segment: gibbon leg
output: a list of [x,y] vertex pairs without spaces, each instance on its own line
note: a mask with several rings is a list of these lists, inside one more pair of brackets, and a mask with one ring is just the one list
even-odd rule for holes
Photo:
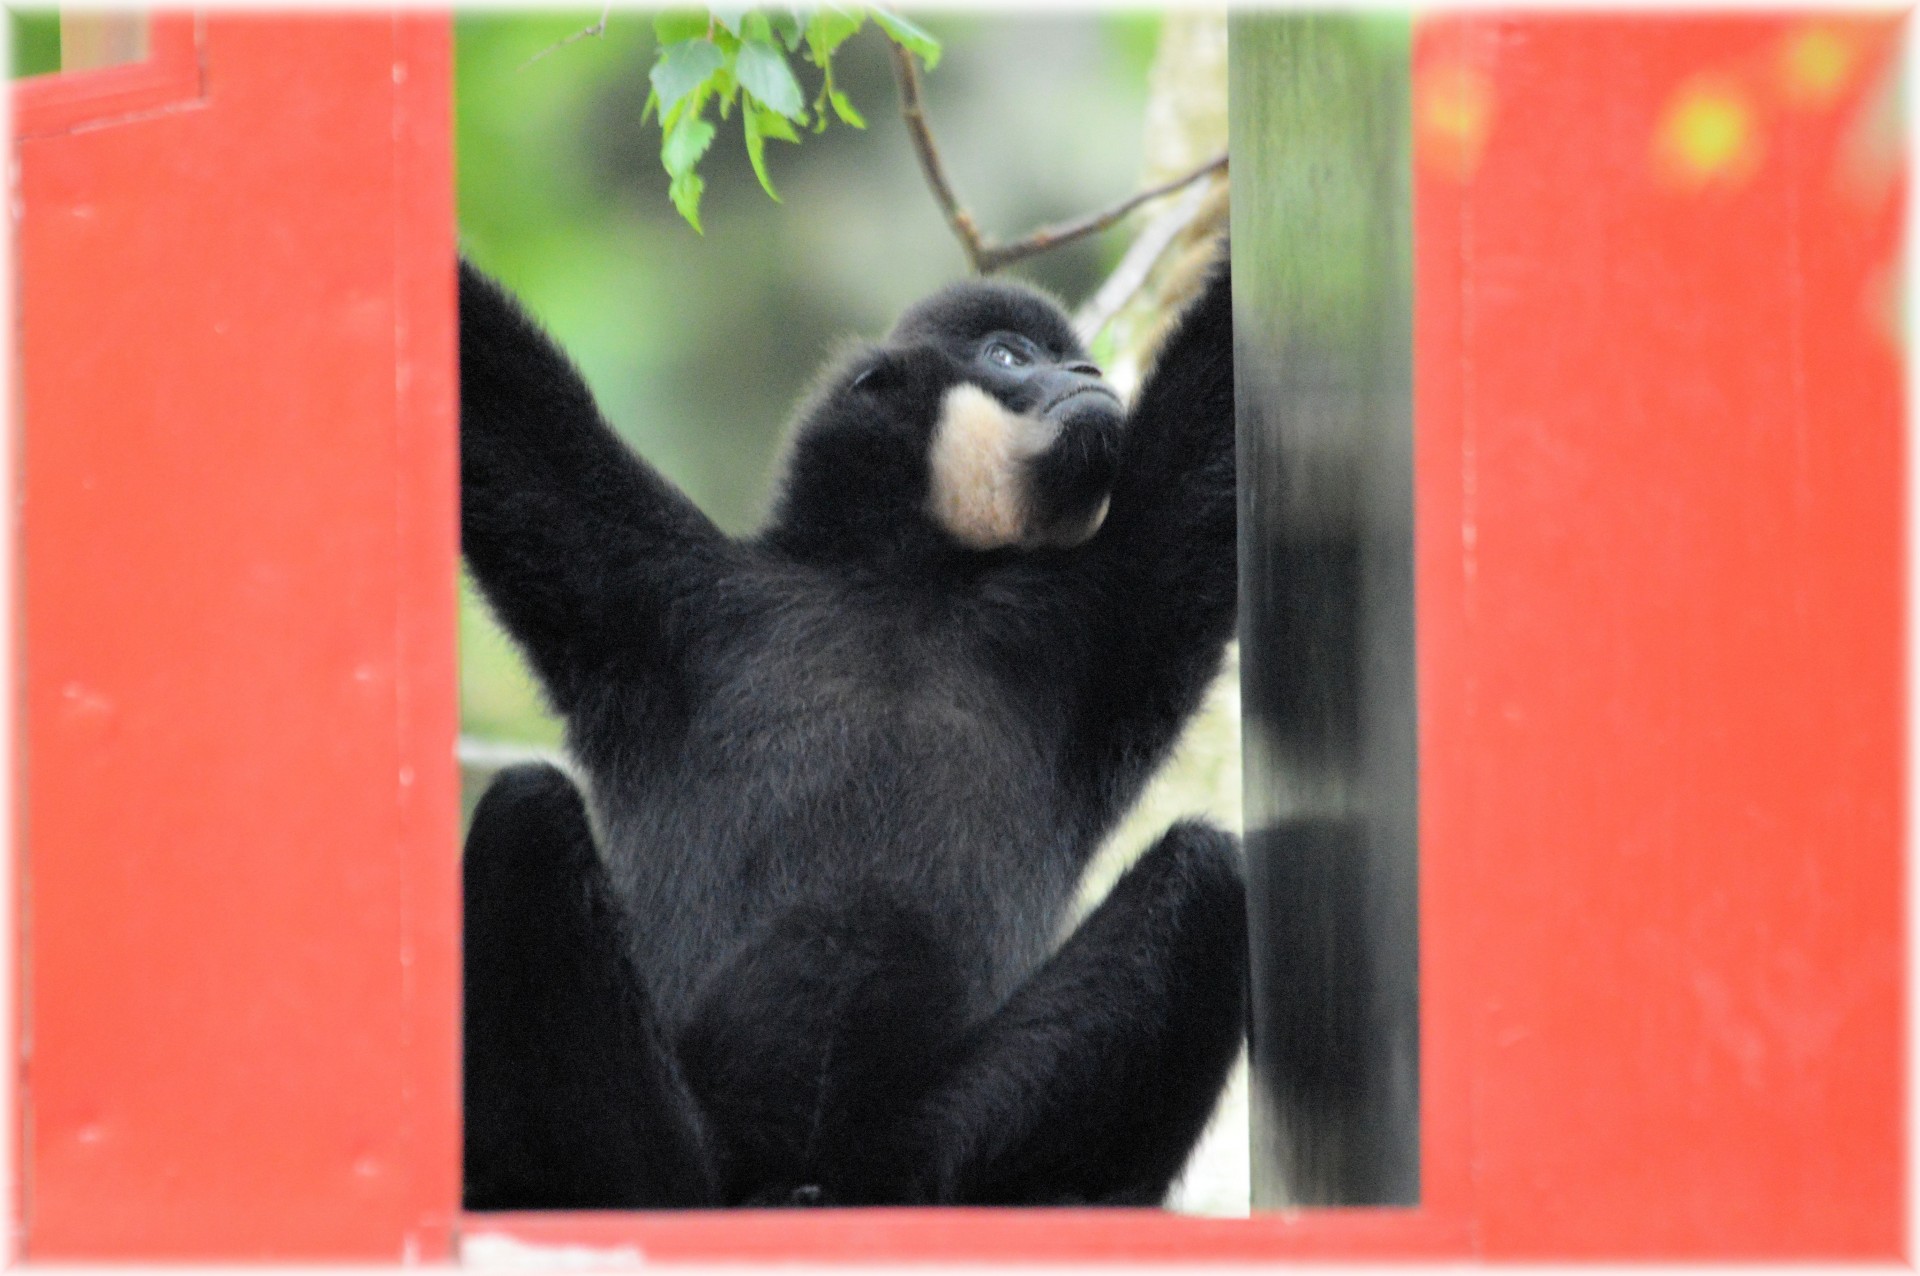
[[625,953],[622,918],[595,850],[582,799],[570,780],[550,765],[513,767],[496,778],[476,811],[464,854],[465,1126],[464,1202],[468,1209],[610,1208],[709,1204],[715,1196],[701,1115],[660,1035],[647,996]]
[[1175,826],[1121,879],[1107,899],[999,1011],[979,1026],[926,1111],[936,1199],[957,1204],[1109,1203],[1146,1205],[1160,1203],[1204,1128],[1244,1036],[1246,944],[1244,891],[1232,837],[1216,829],[1188,822]]
[[866,1205],[909,1202],[925,1155],[911,1140],[912,1122],[960,1031],[961,973],[926,914],[877,898],[854,898],[832,906],[798,905],[773,921],[711,978],[679,1043],[679,1054],[709,1122],[728,1205]]

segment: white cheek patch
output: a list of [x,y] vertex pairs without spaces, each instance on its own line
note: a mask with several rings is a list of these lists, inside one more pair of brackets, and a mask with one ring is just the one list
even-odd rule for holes
[[1018,546],[1028,537],[1030,513],[1024,478],[1025,462],[1045,451],[1057,436],[1060,426],[1041,418],[1014,414],[977,386],[961,384],[946,392],[930,451],[930,513],[960,543],[981,550]]

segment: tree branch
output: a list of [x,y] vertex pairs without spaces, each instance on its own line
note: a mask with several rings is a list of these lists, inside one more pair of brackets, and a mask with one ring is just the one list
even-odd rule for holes
[[902,115],[922,171],[935,200],[960,243],[974,273],[987,273],[981,255],[987,247],[970,213],[960,206],[945,172],[945,168],[925,115],[918,70],[909,51],[889,39],[887,44],[900,94]]
[[1018,240],[1002,245],[983,244],[980,255],[982,273],[989,272],[1013,262],[1104,230],[1144,203],[1176,192],[1215,172],[1227,169],[1230,157],[1223,153],[1182,175],[1137,193],[1099,212],[1039,229]]
[[1075,328],[1084,344],[1091,346],[1098,335],[1144,286],[1151,272],[1176,239],[1191,225],[1207,201],[1208,191],[1196,185],[1155,216],[1140,232],[1102,286],[1074,317]]
[[536,53],[517,69],[522,70],[557,50],[589,37],[597,37],[604,34],[612,5],[612,0],[608,0],[596,22],[550,45]]
[[958,202],[926,116],[918,70],[909,51],[888,39],[887,44],[899,90],[903,120],[927,185],[976,274],[988,274],[1025,258],[1105,230],[1142,204],[1178,191],[1228,166],[1228,156],[1224,153],[1175,178],[1139,192],[1099,212],[1041,228],[1009,243],[996,243],[983,235],[971,213]]

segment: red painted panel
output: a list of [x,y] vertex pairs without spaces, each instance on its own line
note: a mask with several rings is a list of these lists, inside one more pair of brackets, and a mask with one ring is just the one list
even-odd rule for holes
[[1428,31],[1416,64],[1421,645],[1428,878],[1472,882],[1423,916],[1435,933],[1471,929],[1470,989],[1431,1012],[1470,1013],[1477,1216],[1486,1256],[1895,1256],[1902,1245],[1903,399],[1893,286],[1905,177],[1892,71],[1898,20],[1618,17],[1447,22]]
[[[396,1257],[444,1251],[457,1198],[457,1032],[453,634],[455,489],[448,37],[444,18],[251,18],[223,13],[200,19],[198,103],[18,143],[23,805],[17,816],[24,861],[22,1224],[27,1257]],[[40,128],[55,110],[63,78],[24,86]]]
[[463,1251],[471,1261],[488,1262],[500,1244],[583,1247],[611,1259],[636,1254],[651,1262],[723,1261],[732,1262],[1248,1262],[1334,1258],[1388,1261],[1467,1253],[1469,1238],[1462,1224],[1419,1209],[1334,1209],[1264,1214],[1248,1219],[1198,1219],[1155,1210],[1085,1209],[877,1208],[810,1211],[693,1211],[677,1213],[575,1213],[468,1215],[463,1228]]

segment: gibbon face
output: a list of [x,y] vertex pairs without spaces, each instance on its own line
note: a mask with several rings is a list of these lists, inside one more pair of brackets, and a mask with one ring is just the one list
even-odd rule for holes
[[1105,516],[1127,415],[1120,399],[1082,349],[1066,316],[1054,302],[1022,286],[976,281],[951,286],[906,313],[885,342],[859,352],[832,373],[801,420],[776,529],[801,545],[847,533],[846,545],[878,547],[909,530],[903,520],[929,522],[949,542],[977,552],[1072,547],[1096,534]]
[[891,344],[932,344],[952,361],[955,380],[942,392],[927,445],[927,512],[956,542],[977,550],[1076,546],[1093,536],[1104,520],[1125,417],[1120,398],[1086,355],[1061,309],[1037,293],[1002,283],[973,283],[954,286],[907,313],[893,331]]

